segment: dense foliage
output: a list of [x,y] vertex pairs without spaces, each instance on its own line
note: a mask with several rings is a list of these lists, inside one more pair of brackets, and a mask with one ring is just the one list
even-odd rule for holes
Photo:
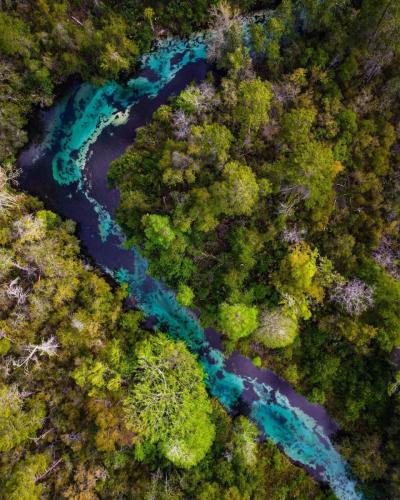
[[[50,105],[59,86],[72,77],[97,83],[128,75],[155,37],[171,33],[187,35],[210,24],[215,36],[208,55],[218,70],[218,78],[184,90],[169,106],[161,106],[148,126],[138,132],[134,146],[113,165],[109,180],[121,189],[119,220],[129,237],[151,261],[151,272],[169,283],[181,304],[200,308],[205,326],[215,325],[223,332],[227,349],[237,349],[280,374],[313,401],[322,403],[343,427],[338,445],[370,498],[400,497],[399,405],[400,373],[399,190],[400,4],[394,0],[303,0],[218,2],[214,0],[86,0],[4,0],[0,2],[0,314],[0,499],[64,498],[253,499],[333,498],[270,444],[257,442],[257,428],[244,417],[232,419],[206,392],[203,371],[182,343],[173,341],[164,333],[143,330],[141,314],[129,308],[126,290],[113,287],[90,264],[82,260],[72,221],[63,221],[36,200],[13,189],[12,157],[27,140],[26,122],[33,107]],[[266,22],[250,25],[251,51],[245,46],[237,11],[278,5]]]
[[149,125],[139,130],[133,146],[111,166],[110,183],[122,190],[118,219],[133,244],[139,246],[150,261],[150,272],[159,277],[201,309],[203,324],[217,326],[224,334],[227,349],[237,348],[265,366],[273,367],[315,402],[323,403],[343,428],[342,450],[370,494],[390,499],[399,496],[398,347],[400,342],[399,189],[400,8],[398,2],[346,1],[283,0],[265,23],[255,23],[250,27],[251,51],[245,45],[238,17],[226,2],[213,11],[212,28],[215,35],[208,54],[219,70],[217,84],[211,74],[205,83],[190,86],[168,105],[158,109]]
[[208,398],[205,388],[203,370],[181,342],[172,341],[164,334],[145,331],[141,328],[142,315],[124,306],[125,290],[112,288],[91,266],[80,259],[78,242],[73,235],[75,225],[70,221],[62,222],[56,214],[43,209],[39,201],[10,189],[6,174],[12,172],[6,164],[0,172],[0,439],[0,497],[9,499],[68,498],[180,498],[205,498],[211,494],[216,498],[249,497],[265,490],[278,499],[294,490],[310,498],[318,498],[318,490],[306,474],[291,464],[273,446],[257,444],[257,429],[245,419],[232,420],[217,402]]
[[[70,78],[91,79],[95,84],[123,75],[135,69],[140,54],[149,50],[152,42],[159,33],[187,35],[194,30],[205,27],[209,17],[209,8],[215,4],[215,0],[172,0],[165,2],[150,0],[125,0],[121,1],[107,0],[83,1],[71,0],[3,0],[0,4],[0,160],[7,158],[26,142],[27,134],[24,128],[33,106],[49,106],[53,100],[57,85],[64,83]],[[255,3],[251,0],[238,0],[237,5],[248,9]]]

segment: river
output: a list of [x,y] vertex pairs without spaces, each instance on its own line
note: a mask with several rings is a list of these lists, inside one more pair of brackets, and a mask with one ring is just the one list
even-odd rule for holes
[[111,82],[96,88],[88,83],[73,86],[51,109],[41,112],[35,123],[43,125],[44,130],[39,143],[32,142],[20,155],[18,163],[21,170],[20,187],[44,201],[46,207],[77,222],[77,232],[85,252],[92,257],[95,263],[120,283],[127,283],[132,296],[154,326],[168,332],[173,337],[184,341],[190,350],[197,355],[206,372],[209,392],[221,402],[231,414],[244,414],[257,423],[262,435],[277,444],[290,459],[305,468],[316,480],[329,484],[339,499],[349,500],[362,498],[345,462],[335,448],[331,439],[338,428],[322,406],[310,403],[286,382],[269,370],[256,368],[250,360],[236,352],[228,356],[224,354],[219,333],[212,329],[202,329],[194,313],[177,304],[174,293],[159,282],[146,274],[147,263],[136,249],[123,248],[124,236],[113,218],[119,200],[118,191],[107,188],[107,171],[111,161],[117,158],[133,142],[137,128],[149,122],[153,112],[192,81],[201,82],[209,69],[206,59],[206,43],[203,36],[195,36],[185,41],[177,39],[165,40],[151,53],[143,57],[141,73],[124,84]]

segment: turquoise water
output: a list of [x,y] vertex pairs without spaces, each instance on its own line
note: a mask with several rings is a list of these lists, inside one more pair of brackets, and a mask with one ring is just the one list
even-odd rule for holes
[[[56,114],[54,127],[50,137],[46,141],[53,142],[57,138],[59,130],[63,132],[58,144],[59,151],[55,155],[53,161],[53,177],[60,184],[67,185],[82,179],[82,174],[90,146],[95,142],[106,127],[122,125],[128,117],[130,108],[144,97],[155,97],[166,84],[173,80],[177,73],[189,63],[197,61],[206,57],[206,46],[201,35],[185,42],[180,40],[166,41],[159,46],[157,51],[143,57],[143,64],[157,76],[153,79],[143,76],[128,81],[127,85],[121,85],[113,80],[98,88],[88,83],[82,84],[74,96],[74,111],[76,115],[74,126],[65,131],[62,125],[62,114],[67,102],[60,103],[61,113]],[[182,57],[177,61],[173,61],[178,55]]]
[[[318,479],[328,483],[339,498],[345,500],[361,498],[351,477],[346,463],[334,447],[328,434],[308,406],[302,403],[302,396],[295,397],[280,387],[261,382],[262,370],[256,371],[260,376],[251,377],[245,368],[228,369],[226,356],[223,352],[210,344],[203,329],[193,314],[178,304],[173,293],[162,284],[147,275],[147,263],[136,249],[122,250],[123,236],[121,230],[101,203],[94,196],[85,173],[90,147],[98,141],[103,131],[125,126],[135,104],[145,97],[156,98],[159,93],[187,64],[206,59],[206,41],[201,35],[186,41],[172,39],[164,42],[152,53],[143,57],[144,73],[123,85],[110,81],[98,89],[86,82],[58,104],[50,122],[47,135],[41,148],[52,155],[51,162],[53,185],[48,187],[49,191],[62,188],[85,198],[90,204],[97,226],[96,230],[104,253],[114,252],[116,256],[129,253],[131,265],[102,265],[118,282],[127,284],[138,305],[146,314],[155,318],[158,326],[165,329],[175,338],[183,340],[191,351],[197,354],[206,372],[209,391],[229,410],[233,410],[241,403],[247,415],[258,424],[262,432],[282,449],[286,455],[303,466]],[[74,217],[79,223],[81,214],[77,213]]]

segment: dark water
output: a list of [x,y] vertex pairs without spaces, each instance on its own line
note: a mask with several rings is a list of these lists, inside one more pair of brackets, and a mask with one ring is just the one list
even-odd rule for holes
[[187,41],[173,40],[164,43],[143,60],[143,71],[125,85],[110,82],[99,88],[84,84],[71,89],[67,96],[41,116],[46,130],[45,137],[39,145],[33,144],[20,155],[19,165],[22,169],[21,187],[44,201],[47,208],[77,222],[79,238],[85,251],[102,268],[118,281],[128,283],[130,292],[137,304],[152,320],[157,327],[168,331],[171,336],[183,340],[191,351],[197,354],[206,372],[209,391],[231,412],[245,414],[257,423],[263,435],[279,445],[288,457],[305,468],[313,477],[330,485],[338,497],[344,499],[362,498],[355,490],[355,483],[350,477],[346,463],[335,449],[330,438],[338,428],[322,406],[309,403],[304,397],[296,393],[290,385],[269,370],[256,368],[250,360],[235,352],[228,357],[224,355],[219,335],[215,330],[202,328],[193,313],[178,304],[172,291],[146,274],[147,263],[135,249],[126,250],[122,246],[124,237],[112,217],[118,202],[118,192],[107,189],[106,175],[110,162],[119,156],[134,139],[136,129],[149,121],[152,113],[171,96],[177,94],[191,81],[202,82],[208,69],[206,61],[206,43],[202,36]]

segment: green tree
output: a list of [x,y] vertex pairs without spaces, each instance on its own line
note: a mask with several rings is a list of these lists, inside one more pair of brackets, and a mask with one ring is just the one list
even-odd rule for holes
[[372,435],[368,435],[367,440],[364,435],[359,435],[355,443],[350,443],[348,439],[344,441],[340,448],[341,451],[349,461],[351,463],[352,469],[362,481],[368,481],[372,478],[377,479],[383,478],[386,469],[386,465],[382,457],[382,442],[377,434]]
[[188,286],[183,284],[179,284],[178,291],[176,297],[179,303],[184,306],[188,307],[193,304],[192,303],[194,298],[194,293],[192,289]]
[[287,314],[291,315],[294,319],[301,316],[305,319],[309,319],[311,315],[309,308],[309,299],[312,298],[317,301],[321,301],[323,297],[323,288],[316,278],[318,269],[317,265],[318,249],[313,250],[306,244],[298,244],[291,248],[288,254],[281,262],[280,267],[275,279],[275,284],[277,288],[283,296],[284,307]]
[[39,399],[34,399],[28,400],[25,404],[21,395],[15,387],[8,387],[0,384],[0,451],[7,452],[13,448],[23,443],[34,436],[36,432],[42,425],[44,420],[45,412],[44,404]]
[[44,473],[45,473],[49,460],[48,456],[44,453],[30,455],[15,466],[10,475],[5,482],[3,492],[6,498],[10,500],[38,500],[42,497],[43,489],[43,484],[37,482],[37,478]]
[[233,442],[235,459],[240,463],[239,467],[245,466],[250,468],[255,466],[258,458],[258,445],[257,441],[259,436],[259,431],[254,423],[249,421],[246,417],[240,416],[234,421],[234,433]]
[[139,53],[136,43],[127,36],[127,26],[124,20],[118,16],[109,16],[102,31],[102,42],[101,53],[99,61],[99,66],[102,74],[107,78],[116,78],[120,72],[128,70],[136,60]]
[[351,2],[348,0],[326,0],[323,5],[317,0],[301,0],[300,5],[303,10],[304,22],[306,28],[310,31],[317,31],[329,30],[336,26],[339,29],[340,24],[335,21],[340,18],[341,20],[342,16],[350,15],[348,10],[351,6]]
[[386,273],[382,267],[369,259],[366,259],[361,269],[361,276],[374,290],[374,307],[365,315],[368,322],[377,329],[377,339],[383,349],[390,351],[399,343],[400,337],[400,282]]
[[333,316],[324,318],[320,322],[320,328],[329,331],[333,337],[341,337],[347,339],[350,343],[354,345],[357,352],[364,355],[368,355],[370,353],[371,341],[377,336],[377,329],[370,325],[358,319],[355,319],[348,316],[342,317]]
[[142,222],[147,240],[146,244],[149,249],[154,247],[167,248],[172,243],[176,236],[171,226],[168,216],[163,216],[155,214],[148,214],[142,217]]
[[298,147],[307,143],[312,139],[311,130],[316,118],[316,110],[312,108],[298,108],[290,111],[283,116],[282,123],[282,131],[281,136],[289,145],[293,149]]
[[136,348],[137,366],[135,380],[129,391],[129,395],[125,403],[127,426],[137,433],[141,444],[157,444],[162,454],[179,467],[188,468],[197,464],[205,455],[213,442],[215,430],[210,418],[212,408],[206,392],[203,373],[194,356],[189,353],[183,343],[170,340],[163,334],[158,334],[139,343]]
[[191,130],[192,136],[192,142],[191,142],[188,150],[189,154],[193,155],[202,159],[205,164],[210,165],[216,168],[224,165],[229,157],[229,151],[233,138],[233,137],[229,129],[223,125],[221,125],[216,123],[208,124],[207,123],[201,126],[193,126]]
[[400,38],[397,27],[400,19],[400,10],[398,2],[394,0],[389,0],[382,2],[375,0],[365,0],[362,4],[360,12],[359,27],[361,40],[365,43],[365,38],[368,37],[368,44],[370,48],[383,48],[386,52],[389,46],[398,52],[400,49]]
[[260,189],[258,185],[256,177],[250,167],[241,164],[235,161],[227,163],[224,167],[222,175],[223,179],[222,182],[218,182],[212,187],[216,201],[217,206],[222,213],[232,216],[239,215],[250,215],[258,199]]
[[258,319],[257,321],[258,312],[257,308],[253,306],[251,307],[240,303],[231,305],[226,303],[220,305],[219,320],[221,329],[231,340],[235,341],[240,338],[249,336],[257,329],[258,325]]
[[268,82],[263,81],[258,78],[257,79],[248,81],[243,81],[239,83],[237,95],[237,103],[232,116],[240,128],[241,134],[243,138],[250,137],[258,132],[261,126],[267,124],[269,120],[269,113],[272,95],[271,86]]
[[253,50],[258,56],[264,52],[267,38],[266,33],[265,27],[261,24],[256,23],[252,23],[250,27],[251,41]]
[[12,56],[19,55],[25,57],[29,57],[31,47],[33,42],[27,24],[17,17],[4,12],[0,12],[0,52],[5,55]]
[[278,17],[271,17],[267,23],[268,41],[266,49],[266,58],[267,66],[269,71],[274,77],[278,74],[282,63],[281,50],[281,39],[283,35],[285,30],[285,26],[283,21]]
[[298,324],[296,318],[287,314],[282,308],[274,310],[270,310],[266,309],[262,311],[259,316],[259,321],[260,325],[254,336],[257,341],[269,348],[278,348],[285,347],[293,343],[294,340],[298,334]]
[[242,80],[252,74],[252,60],[250,56],[249,49],[246,47],[242,46],[237,48],[232,52],[228,53],[227,58],[228,63],[227,64],[229,70],[228,73],[229,77],[234,80]]
[[310,141],[305,144],[297,147],[289,157],[288,161],[281,164],[279,168],[284,168],[288,179],[292,184],[292,190],[288,192],[295,198],[297,196],[304,201],[304,205],[309,212],[313,221],[319,224],[319,228],[324,227],[333,209],[334,195],[333,185],[335,177],[343,170],[343,166],[340,162],[335,161],[332,149],[318,141]]

